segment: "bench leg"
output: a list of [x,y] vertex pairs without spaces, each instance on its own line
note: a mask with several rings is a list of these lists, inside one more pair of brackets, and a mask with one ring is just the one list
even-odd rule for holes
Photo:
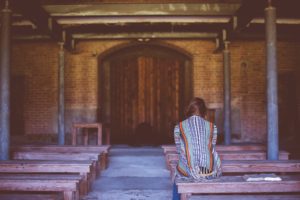
[[98,125],[98,133],[97,131],[98,135],[97,133],[98,138],[97,139],[97,143],[98,145],[102,145],[102,125],[100,122]]
[[180,195],[180,200],[188,200],[190,198],[191,194],[187,193],[183,193],[181,194]]
[[109,145],[110,145],[110,128],[106,128],[105,131],[106,129],[106,144]]
[[64,200],[79,200],[79,195],[77,194],[75,193],[77,192],[69,191],[65,191],[63,192]]
[[74,145],[76,145],[76,139],[77,141],[76,136],[77,132],[76,134],[76,128],[74,127],[72,127],[72,145],[76,146]]
[[107,167],[107,162],[108,164],[107,160],[108,162],[108,157],[107,153],[102,153],[100,156],[100,162],[101,168],[100,166],[101,170],[105,170]]
[[87,194],[89,191],[89,185],[88,174],[86,173],[81,173],[79,174],[83,176],[83,180],[81,181],[84,183],[82,183],[84,187],[83,189],[83,193],[81,194],[86,195],[87,195]]
[[83,131],[84,143],[84,145],[88,145],[88,130],[86,127]]

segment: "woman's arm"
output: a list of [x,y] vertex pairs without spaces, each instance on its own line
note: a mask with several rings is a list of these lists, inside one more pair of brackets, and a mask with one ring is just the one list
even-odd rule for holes
[[213,132],[212,145],[215,146],[217,141],[217,133],[218,133],[216,125],[213,125]]
[[176,125],[174,129],[174,139],[176,147],[178,153],[180,153],[180,130],[179,125]]

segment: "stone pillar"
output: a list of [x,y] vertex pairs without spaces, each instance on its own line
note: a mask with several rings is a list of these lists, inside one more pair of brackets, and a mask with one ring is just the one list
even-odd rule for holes
[[65,143],[65,131],[64,112],[65,107],[64,104],[64,68],[65,62],[64,43],[59,43],[60,47],[59,54],[58,56],[59,58],[58,80],[58,144],[60,145],[64,145]]
[[231,142],[231,70],[230,59],[229,42],[227,41],[224,42],[225,46],[225,47],[223,51],[223,55],[224,75],[224,110],[223,114],[224,122],[224,141],[225,145],[229,145]]
[[278,142],[278,101],[277,97],[278,93],[277,88],[277,56],[276,52],[277,50],[276,45],[277,47],[276,28],[276,9],[271,6],[271,1],[269,1],[269,6],[265,9],[266,41],[266,64],[267,70],[266,68],[267,78],[267,121],[268,149],[267,147],[268,152],[267,156],[268,160],[278,160],[279,145]]
[[0,110],[0,150],[0,160],[9,160],[10,134],[10,64],[11,42],[11,35],[10,31],[11,27],[11,11],[8,7],[8,0],[5,2],[5,6],[1,13],[2,14],[1,23],[2,24],[1,29],[0,38],[1,36],[0,47],[0,55],[1,53],[0,62],[0,76],[1,74],[0,81],[0,88],[1,86],[0,95],[0,103],[1,101]]

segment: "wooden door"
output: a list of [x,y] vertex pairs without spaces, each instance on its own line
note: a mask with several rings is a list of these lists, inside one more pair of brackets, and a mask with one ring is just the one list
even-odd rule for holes
[[186,63],[182,58],[172,54],[168,55],[164,52],[160,54],[158,50],[153,51],[145,50],[130,51],[130,53],[123,53],[112,57],[103,65],[105,69],[101,71],[107,79],[102,82],[106,87],[101,87],[105,90],[102,94],[111,97],[104,97],[106,103],[101,104],[111,107],[104,110],[106,120],[109,120],[112,125],[112,142],[115,143],[145,145],[153,145],[173,142],[173,130],[174,126],[179,120],[183,114],[184,98],[182,97],[189,93],[184,91],[185,79],[186,79],[185,72]]

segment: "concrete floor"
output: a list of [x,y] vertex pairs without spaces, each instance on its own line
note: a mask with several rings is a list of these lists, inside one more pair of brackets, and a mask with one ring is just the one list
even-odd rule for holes
[[104,170],[94,183],[92,187],[92,191],[81,200],[170,200],[172,196],[172,185],[169,172],[166,168],[163,150],[159,147],[131,147],[118,145],[120,146],[113,146],[109,155],[109,165],[108,169]]

